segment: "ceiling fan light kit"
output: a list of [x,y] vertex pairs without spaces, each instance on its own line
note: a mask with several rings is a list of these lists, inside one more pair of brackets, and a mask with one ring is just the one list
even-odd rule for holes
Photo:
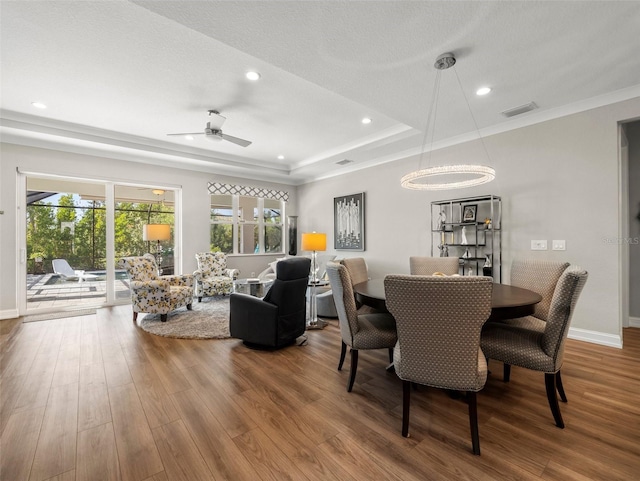
[[[401,179],[401,187],[416,190],[443,190],[465,188],[479,185],[495,180],[495,170],[491,167],[483,165],[473,165],[461,164],[459,165],[448,165],[432,167],[417,170],[405,175]],[[437,57],[434,66],[438,71],[434,87],[433,101],[428,118],[430,120],[436,106],[441,71],[454,66],[456,62],[455,56],[451,53],[444,53]],[[478,127],[472,113],[466,96],[458,79],[466,103],[475,125],[478,136],[482,142]],[[425,154],[429,127],[428,124],[425,133],[420,163]],[[441,176],[446,176],[451,180],[438,182],[432,178],[437,179]],[[488,154],[483,142],[483,147],[488,159]],[[429,148],[429,159],[430,157],[432,148]],[[435,113],[433,123],[435,128]]]
[[225,134],[221,131],[222,126],[226,120],[226,117],[222,116],[217,110],[208,110],[210,119],[207,123],[204,132],[176,133],[166,134],[169,136],[182,136],[186,138],[196,135],[205,135],[208,140],[218,142],[222,140],[225,140],[245,148],[253,142],[247,140]]

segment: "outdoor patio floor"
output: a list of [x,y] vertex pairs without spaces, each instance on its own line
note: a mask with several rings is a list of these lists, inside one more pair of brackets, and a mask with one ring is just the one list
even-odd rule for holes
[[[27,309],[81,307],[102,305],[106,300],[106,281],[102,278],[79,281],[75,280],[63,281],[55,274],[27,274]],[[128,299],[130,295],[128,279],[116,280],[115,293],[117,299]]]

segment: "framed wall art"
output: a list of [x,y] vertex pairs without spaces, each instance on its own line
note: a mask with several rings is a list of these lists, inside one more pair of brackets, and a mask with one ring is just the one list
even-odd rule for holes
[[464,205],[463,207],[462,220],[463,223],[472,223],[476,222],[477,205]]
[[346,250],[365,251],[365,193],[358,193],[334,198],[334,248],[337,250]]

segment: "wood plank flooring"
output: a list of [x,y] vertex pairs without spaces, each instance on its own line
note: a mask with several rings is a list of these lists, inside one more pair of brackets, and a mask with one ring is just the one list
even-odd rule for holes
[[628,480],[640,477],[640,329],[625,329],[623,350],[568,340],[562,377],[569,402],[560,406],[567,428],[556,429],[546,399],[543,375],[514,367],[510,383],[502,383],[502,366],[492,361],[486,388],[477,396],[482,456],[472,456],[466,404],[441,391],[422,387],[412,393],[410,439],[401,437],[401,383],[393,372],[386,372],[387,350],[360,352],[360,364],[353,393],[346,393],[347,369],[336,371],[341,342],[337,320],[321,331],[309,331],[307,343],[273,352],[249,350],[238,340],[183,340],[155,337],[132,324],[130,306],[101,309],[93,315],[21,324],[14,320],[0,321],[0,480],[25,481],[324,480]]

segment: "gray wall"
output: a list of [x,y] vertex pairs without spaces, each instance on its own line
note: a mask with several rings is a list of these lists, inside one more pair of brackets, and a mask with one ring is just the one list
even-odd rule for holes
[[[209,250],[209,195],[207,189],[209,180],[253,186],[258,185],[290,192],[289,213],[296,214],[296,187],[272,183],[262,183],[209,173],[155,166],[145,164],[8,144],[0,144],[0,209],[6,212],[0,216],[0,278],[2,284],[0,290],[0,319],[14,316],[18,305],[17,266],[16,259],[19,253],[15,231],[17,223],[16,197],[17,175],[16,171],[64,175],[119,182],[141,182],[151,185],[155,184],[175,186],[183,188],[183,235],[182,240],[183,272],[190,273],[197,268],[194,253]],[[260,273],[276,256],[267,255],[263,256],[233,256],[228,259],[229,267],[240,269],[242,276],[249,276],[251,272]]]
[[[572,336],[612,345],[621,343],[619,244],[608,240],[620,237],[618,134],[618,122],[640,118],[640,97],[622,102],[495,135],[484,139],[498,177],[493,183],[471,189],[436,193],[404,190],[399,185],[399,177],[419,167],[419,158],[410,158],[298,187],[264,184],[288,190],[292,195],[290,214],[299,215],[299,232],[314,230],[327,233],[329,254],[333,249],[333,197],[352,193],[366,192],[366,250],[362,252],[333,252],[341,257],[363,256],[368,261],[371,277],[380,277],[388,273],[409,271],[408,258],[412,255],[429,255],[431,246],[429,203],[433,200],[492,193],[503,197],[503,280],[509,282],[509,267],[513,258],[522,256],[545,259],[560,259],[584,266],[590,275],[572,323]],[[0,159],[0,209],[6,212],[0,218],[0,268],[2,283],[0,291],[0,314],[17,306],[16,265],[16,167],[28,171],[63,174],[121,181],[141,181],[182,186],[184,192],[184,231],[183,236],[184,272],[195,269],[194,252],[207,249],[209,240],[207,181],[215,179],[253,186],[255,182],[204,173],[3,144]],[[433,154],[431,164],[487,162],[476,141],[451,147]],[[274,256],[233,258],[228,262],[248,276],[250,272],[259,273]],[[567,251],[530,251],[531,239],[566,239]],[[631,290],[631,299],[640,297],[635,283]]]
[[[372,278],[391,273],[409,273],[408,257],[412,255],[430,255],[430,201],[492,193],[503,198],[503,280],[508,283],[510,262],[516,257],[563,260],[586,267],[590,275],[572,322],[573,337],[583,337],[598,342],[616,344],[621,336],[619,245],[605,240],[619,237],[619,213],[618,122],[640,117],[640,97],[632,100],[591,110],[484,138],[497,178],[494,182],[470,189],[436,192],[404,190],[399,186],[401,176],[418,168],[419,158],[409,158],[299,187],[299,223],[302,229],[328,232],[328,245],[333,246],[333,197],[359,192],[366,192],[366,252],[341,251],[336,254],[345,257],[365,256]],[[486,159],[476,141],[433,152],[431,164],[484,163]],[[567,251],[530,251],[531,239],[547,239],[550,247],[552,239],[566,239]]]
[[640,121],[627,124],[627,136],[629,144],[629,252],[630,259],[629,278],[630,297],[629,312],[630,317],[636,318],[636,326],[640,319],[640,220],[638,217],[640,214]]

